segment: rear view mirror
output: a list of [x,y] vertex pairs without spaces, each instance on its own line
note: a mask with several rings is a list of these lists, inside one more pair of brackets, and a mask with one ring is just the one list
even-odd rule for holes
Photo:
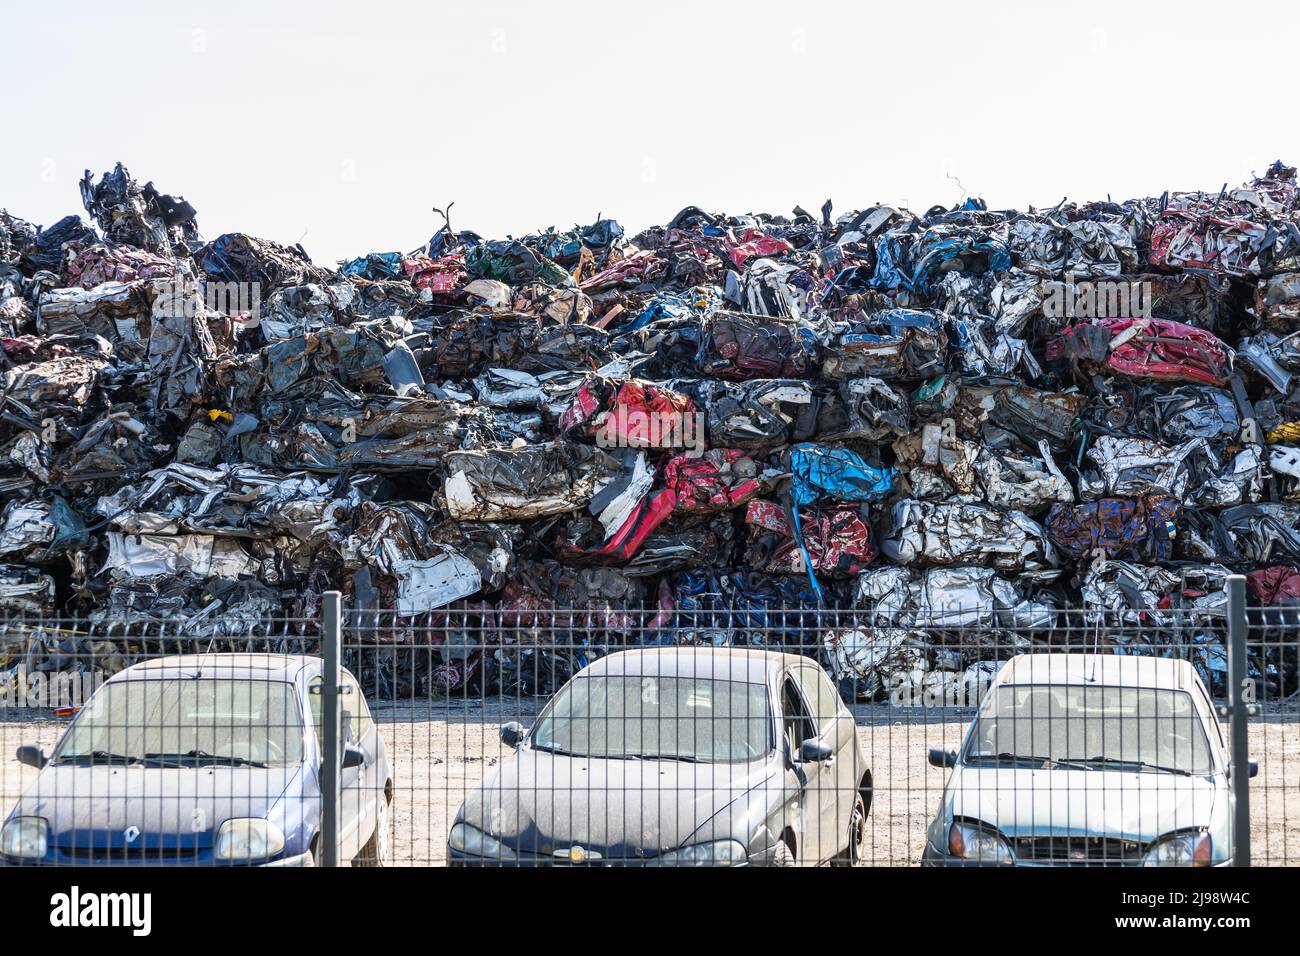
[[1248,761],[1248,775],[1250,779],[1256,777],[1259,771],[1259,763],[1256,761]]
[[503,743],[511,747],[518,747],[526,734],[526,728],[520,723],[516,721],[512,721],[503,725],[500,730],[500,737]]
[[47,761],[42,749],[38,746],[34,745],[22,745],[17,748],[16,755],[18,761],[22,764],[30,766],[39,769],[43,768]]
[[957,761],[957,755],[955,751],[947,750],[940,748],[930,748],[928,752],[928,761],[931,766],[944,768],[956,766]]
[[345,769],[362,766],[366,763],[366,754],[361,748],[350,744],[346,744],[343,750],[341,766]]
[[814,739],[810,739],[803,742],[799,751],[800,761],[814,763],[828,761],[833,755],[832,748]]

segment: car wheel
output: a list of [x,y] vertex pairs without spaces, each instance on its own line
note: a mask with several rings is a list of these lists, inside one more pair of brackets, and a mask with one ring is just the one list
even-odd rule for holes
[[848,832],[848,841],[845,848],[832,862],[837,866],[851,866],[866,859],[867,819],[865,802],[860,792],[856,793],[853,810],[851,814]]
[[778,867],[794,867],[796,864],[796,859],[793,851],[785,840],[781,840],[777,845],[773,853],[771,864]]
[[389,800],[385,798],[379,802],[377,809],[377,818],[375,831],[353,862],[354,867],[382,867],[388,865],[389,853],[389,829],[388,820]]

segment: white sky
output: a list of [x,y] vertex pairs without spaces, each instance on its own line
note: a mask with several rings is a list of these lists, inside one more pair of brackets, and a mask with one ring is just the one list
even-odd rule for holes
[[1300,9],[1296,4],[1013,3],[639,2],[278,3],[40,3],[0,0],[0,125],[0,206],[43,225],[81,209],[76,181],[87,167],[99,175],[121,159],[136,177],[193,202],[205,238],[236,230],[305,247],[321,264],[371,251],[415,248],[442,223],[429,209],[455,201],[453,224],[494,238],[613,215],[633,234],[691,204],[726,212],[815,210],[830,196],[838,213],[880,201],[906,202],[916,210],[962,198],[949,173],[995,208],[1138,195],[1240,182],[1275,159],[1300,164],[1300,130],[1294,112]]

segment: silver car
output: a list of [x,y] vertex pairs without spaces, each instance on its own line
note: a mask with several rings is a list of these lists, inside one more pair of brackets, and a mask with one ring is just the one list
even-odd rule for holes
[[823,670],[809,658],[754,650],[674,647],[615,653],[583,669],[548,703],[530,732],[517,723],[502,727],[502,738],[518,752],[482,781],[461,807],[448,836],[451,865],[791,865],[831,861],[847,865],[865,856],[872,781],[851,715]]
[[959,753],[931,749],[930,764],[953,768],[936,815],[928,828],[924,862],[930,865],[1216,866],[1231,863],[1233,805],[1227,745],[1205,687],[1189,661],[1104,654],[1037,654],[1016,656],[1003,667],[985,695]]

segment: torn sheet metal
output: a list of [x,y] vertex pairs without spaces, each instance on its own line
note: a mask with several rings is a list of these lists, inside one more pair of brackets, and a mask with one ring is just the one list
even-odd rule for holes
[[1177,639],[1177,634],[1159,634],[1157,628],[1177,629],[1212,626],[1227,614],[1226,579],[1231,570],[1220,565],[1183,566],[1179,568],[1165,568],[1116,560],[1091,563],[1085,573],[1081,591],[1086,612],[1083,619],[1090,626],[1141,627],[1151,631],[1135,635],[1121,631],[1112,637],[1125,643],[1143,639],[1156,644]]
[[716,311],[706,319],[700,349],[700,370],[707,375],[723,379],[740,380],[797,377],[807,374],[812,369],[813,343],[806,331],[795,325],[772,318],[720,311]]
[[179,574],[186,572],[202,577],[231,578],[256,575],[260,565],[236,539],[210,535],[182,535],[172,536],[127,534],[119,532],[107,532],[108,555],[103,570],[116,578],[147,577]]
[[1224,386],[1231,373],[1233,352],[1213,334],[1202,329],[1163,319],[1104,319],[1092,324],[1072,326],[1047,351],[1048,360],[1064,357],[1099,366],[1112,373],[1162,381]]
[[1183,507],[1180,501],[1167,495],[1153,495],[1136,498],[1105,498],[1076,505],[1054,504],[1044,523],[1053,543],[1076,561],[1123,558],[1140,561],[1162,561],[1172,558],[1174,541],[1177,536]]
[[997,576],[993,568],[958,567],[954,568],[933,568],[916,573],[903,568],[884,568],[867,571],[857,578],[854,597],[855,607],[865,611],[877,626],[915,628],[1009,628],[1025,630],[1045,629],[1054,626],[1059,612],[1053,604],[1028,599],[1011,579]]
[[929,565],[980,564],[1008,571],[1038,570],[1056,566],[1056,552],[1043,527],[1023,512],[1005,511],[974,503],[954,502],[925,502],[912,499],[895,502],[881,526],[881,550],[884,555],[897,563],[923,567]]
[[579,510],[617,473],[617,466],[607,454],[588,446],[551,443],[546,445],[513,449],[472,450],[451,452],[446,455],[447,476],[443,494],[449,516],[457,520],[516,520]]
[[753,564],[771,573],[799,575],[811,572],[818,575],[852,576],[865,569],[877,553],[871,542],[869,528],[857,509],[844,507],[799,514],[800,543],[795,540],[795,529],[780,506],[766,500],[754,500],[748,504],[745,520],[751,531],[750,558]]
[[1092,467],[1079,477],[1080,499],[1087,501],[1105,497],[1133,497],[1160,494],[1171,495],[1193,505],[1222,507],[1260,500],[1263,478],[1259,446],[1250,446],[1222,463],[1205,438],[1193,439],[1176,446],[1167,446],[1151,440],[1103,435],[1090,445],[1085,456]]
[[474,563],[454,552],[446,551],[432,558],[416,561],[397,561],[392,568],[398,583],[396,610],[399,617],[408,617],[431,611],[478,592],[482,583],[480,575]]

